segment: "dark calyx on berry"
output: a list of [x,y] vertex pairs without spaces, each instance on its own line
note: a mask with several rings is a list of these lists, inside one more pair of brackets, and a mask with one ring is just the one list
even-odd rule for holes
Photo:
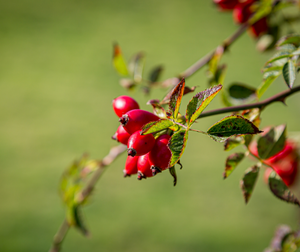
[[124,114],[126,115],[122,115],[122,117],[120,117],[119,122],[123,125],[121,126],[125,126],[127,124],[128,120],[129,120],[128,115]]
[[136,156],[137,153],[136,150],[132,149],[134,148],[130,148],[127,150],[128,156],[132,156],[132,157]]
[[157,174],[162,172],[162,171],[159,167],[153,166],[151,166],[152,174],[154,176]]

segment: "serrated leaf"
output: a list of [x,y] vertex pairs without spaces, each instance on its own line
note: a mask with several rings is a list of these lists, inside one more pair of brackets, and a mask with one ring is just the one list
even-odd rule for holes
[[170,113],[172,118],[176,119],[179,112],[180,104],[181,106],[181,101],[183,96],[185,84],[185,79],[183,78],[179,84],[173,89],[170,99],[169,106],[169,113]]
[[233,137],[226,139],[226,140],[224,144],[224,150],[227,151],[231,150],[240,145],[244,143],[244,141],[245,141],[243,137]]
[[283,67],[282,71],[284,79],[286,83],[289,88],[292,88],[295,80],[296,78],[296,70],[294,64],[292,60],[288,60],[288,61]]
[[290,34],[288,35],[287,35],[281,38],[276,44],[276,46],[281,46],[287,44],[291,44],[298,45],[299,47],[300,41],[300,35],[298,34]]
[[260,133],[259,129],[251,122],[243,117],[238,115],[231,115],[233,116],[228,116],[216,123],[208,129],[207,134],[210,136],[212,136],[220,138],[227,138],[236,135],[255,134]]
[[157,121],[151,122],[147,124],[142,127],[142,135],[145,135],[153,133],[166,129],[170,127],[174,124],[173,122],[167,119],[160,119]]
[[262,136],[258,139],[257,144],[258,153],[259,157],[263,159],[267,159],[273,156],[283,149],[285,144],[286,136],[286,125],[280,125],[278,126],[270,129],[266,134]]
[[280,71],[273,70],[275,71],[270,71],[265,73],[264,76],[263,80],[261,84],[258,88],[257,91],[257,95],[258,99],[261,98],[261,97],[274,81],[280,74],[282,72]]
[[113,60],[113,64],[115,68],[120,75],[126,76],[128,75],[128,71],[127,66],[123,57],[122,52],[121,54],[121,49],[117,43],[115,43],[114,46]]
[[135,83],[138,83],[142,81],[143,70],[145,61],[145,57],[144,53],[140,52],[138,53],[132,57],[128,65],[128,69],[132,76]]
[[259,172],[259,167],[255,165],[254,166],[247,169],[241,181],[241,187],[245,201],[246,205],[248,203],[253,191]]
[[299,201],[295,196],[288,188],[279,176],[273,171],[269,176],[269,187],[272,193],[278,198],[289,203],[295,204],[299,206],[300,206],[300,202]]
[[164,68],[162,66],[158,66],[154,68],[150,71],[149,78],[150,82],[153,82],[151,83],[157,82],[157,81],[161,75],[162,72]]
[[177,176],[175,168],[175,166],[173,166],[169,168],[169,171],[171,175],[173,178],[173,186],[176,186],[177,182]]
[[244,103],[248,101],[252,100],[256,98],[256,89],[241,83],[235,83],[231,84],[228,90],[228,93],[235,104],[239,104]]
[[172,154],[169,165],[170,167],[175,165],[178,162],[182,155],[185,149],[187,143],[188,137],[188,131],[186,130],[181,130],[179,131],[174,133],[169,141],[169,143],[168,145]]
[[228,177],[233,171],[240,162],[244,159],[245,155],[243,152],[239,152],[237,153],[231,154],[231,155],[227,157],[225,165],[225,170],[223,174],[223,177],[224,179]]
[[279,60],[287,58],[291,56],[290,52],[284,51],[283,52],[279,52],[274,55],[270,60],[268,60],[266,64],[269,64]]
[[296,50],[296,47],[292,44],[285,44],[277,48],[277,50],[284,51],[291,53]]
[[212,100],[218,93],[222,88],[222,85],[218,85],[211,88],[205,90],[195,95],[190,101],[187,107],[186,112],[186,117],[188,126],[190,127]]

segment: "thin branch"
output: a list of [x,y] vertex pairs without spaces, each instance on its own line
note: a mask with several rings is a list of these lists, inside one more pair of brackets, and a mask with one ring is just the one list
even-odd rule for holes
[[[84,201],[91,193],[94,189],[95,185],[103,173],[106,167],[111,164],[114,160],[126,150],[127,146],[123,145],[119,145],[119,146],[114,147],[110,150],[109,154],[100,161],[99,160],[99,165],[97,169],[86,186],[82,191],[79,198],[79,203]],[[61,243],[62,243],[70,227],[66,219],[65,219],[62,224],[58,231],[55,235],[53,241],[52,246],[49,251],[50,252],[59,252],[61,247]]]
[[289,89],[271,97],[263,101],[251,104],[235,106],[222,108],[204,112],[197,119],[206,117],[220,114],[234,112],[239,111],[256,108],[263,109],[267,106],[275,102],[280,102],[284,103],[286,98],[291,95],[295,93],[300,91],[300,86],[298,86],[291,89]]
[[[211,60],[214,55],[216,51],[219,46],[214,50],[214,51],[208,54],[199,60],[187,69],[180,74],[178,78],[181,79],[184,77],[187,78],[199,70],[204,66]],[[224,51],[228,50],[229,47],[246,31],[249,25],[247,22],[239,27],[237,31],[228,38],[226,40],[225,39],[221,45],[224,49]]]

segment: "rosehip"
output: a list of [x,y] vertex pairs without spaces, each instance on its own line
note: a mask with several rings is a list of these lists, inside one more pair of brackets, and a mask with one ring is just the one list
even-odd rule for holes
[[[281,151],[269,158],[265,160],[264,159],[265,165],[266,164],[272,167],[274,171],[278,174],[286,185],[289,186],[294,182],[298,168],[298,156],[296,148],[296,145],[292,142],[288,140],[287,140],[284,147]],[[256,142],[252,142],[249,147],[249,151],[254,155],[258,157],[257,144]]]
[[128,140],[127,146],[128,150],[128,155],[133,156],[140,156],[145,154],[149,152],[153,147],[155,143],[155,139],[153,135],[151,134],[143,135],[139,134],[142,132],[140,131],[136,131],[136,132],[132,134]]
[[123,115],[119,120],[123,126],[126,131],[130,134],[132,134],[137,131],[141,130],[144,125],[152,121],[156,121],[160,119],[159,117],[150,112],[138,109],[134,109],[136,110],[132,110]]
[[129,111],[135,109],[139,109],[139,106],[137,102],[132,98],[128,96],[120,96],[116,98],[115,98],[112,103],[113,104],[113,108],[117,116],[120,117],[124,114],[125,114]]
[[117,130],[115,134],[111,137],[115,140],[116,140],[121,143],[125,145],[127,145],[128,140],[131,135],[127,133],[127,131],[122,127],[124,126],[120,125]]
[[249,28],[250,33],[256,38],[263,34],[267,32],[269,28],[268,26],[266,17],[263,18],[259,20],[255,23]]
[[137,162],[139,157],[137,156],[134,157],[128,156],[126,160],[125,167],[124,171],[123,169],[124,175],[124,177],[126,177],[137,173]]
[[237,0],[213,0],[213,1],[217,6],[218,4],[219,9],[222,10],[231,10],[240,2]]
[[138,157],[137,167],[138,169],[138,180],[140,180],[144,178],[151,177],[153,176],[152,171],[150,167],[149,158],[149,153],[146,154]]
[[236,23],[240,24],[245,23],[249,19],[253,12],[251,9],[251,5],[256,1],[254,0],[246,0],[246,1],[239,3],[234,7],[233,12],[233,18]]
[[153,147],[149,154],[149,159],[151,166],[152,171],[154,175],[159,172],[168,168],[169,168],[169,164],[171,156],[172,155],[170,150],[168,146],[168,141],[169,143],[170,136],[166,134],[164,134],[157,138]]

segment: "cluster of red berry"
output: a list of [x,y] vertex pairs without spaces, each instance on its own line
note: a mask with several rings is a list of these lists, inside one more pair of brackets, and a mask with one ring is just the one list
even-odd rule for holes
[[[255,3],[259,1],[257,0],[213,0],[215,4],[217,4],[220,10],[233,10],[233,18],[236,23],[241,24],[246,23],[249,19],[254,13],[256,8]],[[263,17],[256,22],[252,25],[250,27],[250,32],[254,37],[258,37],[263,34],[267,32],[269,27],[268,25],[267,18]]]
[[[267,184],[268,178],[270,174],[273,170],[280,176],[284,183],[288,186],[292,185],[295,180],[298,168],[298,156],[297,147],[295,143],[290,140],[287,140],[283,149],[279,152],[273,156],[265,160],[264,159],[264,163],[273,168],[267,168],[264,175],[264,179]],[[258,157],[257,143],[254,140],[249,147],[250,152],[254,155]]]
[[121,96],[113,100],[113,108],[121,123],[116,132],[112,138],[127,146],[128,155],[125,166],[124,173],[124,177],[137,174],[139,180],[143,178],[151,177],[162,171],[169,168],[169,163],[171,156],[171,152],[168,146],[168,143],[171,136],[167,134],[163,134],[156,138],[151,134],[141,135],[142,127],[150,122],[159,120],[161,118],[150,112],[139,109],[138,103],[132,98],[128,96]]

